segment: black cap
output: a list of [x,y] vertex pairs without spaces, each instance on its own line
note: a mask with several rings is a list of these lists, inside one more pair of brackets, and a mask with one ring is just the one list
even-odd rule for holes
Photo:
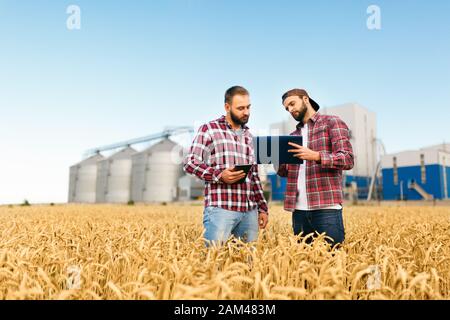
[[318,111],[320,108],[319,104],[312,99],[308,94],[306,90],[302,89],[292,89],[288,91],[282,96],[282,103],[284,103],[284,100],[289,97],[292,96],[300,96],[298,97],[306,96],[308,97],[311,104],[311,105],[315,111]]

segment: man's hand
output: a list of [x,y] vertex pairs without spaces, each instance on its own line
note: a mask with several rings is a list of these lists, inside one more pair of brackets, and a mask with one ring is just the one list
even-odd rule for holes
[[289,151],[287,152],[294,153],[294,157],[304,160],[320,162],[321,158],[320,157],[320,153],[312,150],[306,147],[290,142],[288,144],[294,147],[294,149],[287,150]]
[[265,228],[268,223],[268,213],[266,212],[259,212],[258,220],[259,228],[261,229],[265,229]]
[[228,168],[221,172],[220,180],[227,184],[231,184],[235,183],[246,176],[246,175],[243,170],[236,171],[232,171],[234,170],[234,166],[233,168]]

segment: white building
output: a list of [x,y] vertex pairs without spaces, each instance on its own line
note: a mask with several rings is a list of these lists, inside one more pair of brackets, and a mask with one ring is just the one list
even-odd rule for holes
[[70,167],[69,188],[69,196],[68,202],[85,203],[94,203],[96,199],[97,166],[98,161],[105,159],[102,155],[96,154]]
[[194,176],[190,175],[185,175],[179,179],[178,188],[178,200],[182,201],[186,201],[195,200],[203,196],[204,192],[205,183],[201,180]]
[[132,200],[136,202],[167,202],[174,201],[177,197],[178,181],[183,174],[182,169],[183,150],[181,146],[168,139],[165,139],[142,151],[132,156],[133,165],[131,190]]
[[446,152],[435,146],[414,150],[406,151],[382,156],[383,194],[384,200],[399,200],[442,199],[448,199],[450,192],[450,152]]
[[126,203],[130,200],[131,178],[132,160],[131,156],[138,152],[130,146],[105,159],[98,162],[98,173],[96,191],[96,202],[101,203]]
[[420,149],[423,150],[437,150],[445,152],[450,153],[450,143],[447,143],[443,142],[445,143],[430,146],[422,148]]

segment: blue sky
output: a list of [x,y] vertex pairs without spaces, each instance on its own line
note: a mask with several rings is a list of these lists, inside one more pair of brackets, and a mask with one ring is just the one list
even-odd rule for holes
[[[249,126],[255,129],[266,129],[271,123],[285,119],[287,115],[280,105],[280,94],[293,87],[303,87],[324,107],[350,102],[357,102],[377,113],[378,133],[390,153],[450,141],[450,1],[359,1],[355,0],[315,1],[244,1],[226,0],[84,1],[0,0],[0,140],[3,152],[0,158],[0,203],[20,202],[26,198],[33,202],[63,202],[67,200],[69,166],[79,161],[84,151],[88,148],[158,132],[168,125],[197,125],[221,114],[223,109],[223,94],[226,88],[238,84],[248,87],[252,96],[253,111]],[[66,28],[67,8],[72,3],[81,8],[81,29],[71,31]],[[381,10],[381,30],[367,30],[367,6],[377,4]]]

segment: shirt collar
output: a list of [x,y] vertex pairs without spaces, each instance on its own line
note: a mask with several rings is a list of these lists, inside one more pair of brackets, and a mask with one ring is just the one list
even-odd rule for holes
[[[314,123],[317,121],[320,116],[320,114],[321,113],[317,112],[308,120],[308,122],[310,121]],[[296,127],[296,128],[300,130],[304,125],[304,123],[303,122],[299,122]]]
[[[233,129],[226,119],[226,118],[223,114],[217,121],[220,123],[222,123],[226,125],[229,129],[233,130]],[[247,125],[243,125],[242,128],[244,131],[249,129]]]

